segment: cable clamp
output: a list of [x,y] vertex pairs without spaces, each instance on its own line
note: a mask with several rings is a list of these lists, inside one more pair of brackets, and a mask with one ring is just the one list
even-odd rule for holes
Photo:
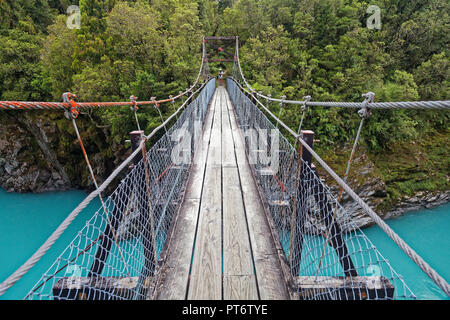
[[64,103],[68,103],[69,105],[68,109],[65,110],[65,114],[66,118],[70,119],[76,119],[78,116],[79,115],[78,106],[74,100],[77,96],[69,92],[65,92],[67,93],[63,93],[62,97]]
[[280,108],[282,108],[284,105],[284,100],[286,100],[286,95],[282,95],[284,96],[281,96]]
[[370,117],[371,116],[371,112],[368,106],[369,103],[373,103],[375,99],[375,93],[371,92],[366,92],[368,93],[362,94],[362,96],[364,99],[362,108],[358,111],[358,115],[362,118],[366,119]]
[[159,107],[159,105],[157,101],[156,102],[156,97],[151,97],[151,101],[155,101],[154,105],[155,106],[153,107],[158,109]]
[[139,109],[137,105],[136,99],[138,98],[133,95],[130,96],[130,101],[132,105],[131,106],[131,110],[136,111]]
[[311,97],[312,96],[308,95],[303,97],[304,101],[301,107],[302,111],[302,112],[306,112],[308,108],[307,103],[311,101]]

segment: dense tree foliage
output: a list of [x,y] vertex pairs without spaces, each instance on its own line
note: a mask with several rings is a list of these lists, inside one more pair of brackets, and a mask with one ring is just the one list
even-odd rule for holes
[[[268,0],[80,0],[0,0],[0,100],[59,100],[64,91],[73,91],[82,100],[126,100],[132,94],[141,99],[165,97],[189,86],[195,77],[200,63],[202,35],[239,35],[241,59],[245,75],[257,90],[277,96],[299,99],[310,94],[314,100],[362,101],[361,93],[374,90],[378,101],[423,100],[450,99],[449,56],[450,3],[445,0]],[[447,129],[448,112],[395,111],[374,112],[364,129],[365,144],[373,150],[388,149],[393,142],[414,139],[421,135]],[[354,111],[322,108],[309,110],[305,125],[315,130],[322,140],[321,147],[325,148],[350,141],[356,129],[358,118]],[[110,127],[112,137],[120,141],[132,126],[129,110],[98,111],[92,115],[97,122]],[[79,5],[81,12],[81,29],[67,29],[67,7],[72,4]],[[368,29],[367,24],[369,5],[377,5],[381,10],[381,29]],[[144,109],[139,116],[146,129],[154,128],[160,121],[156,110]],[[283,109],[282,119],[295,128],[300,118],[300,111],[294,105]],[[277,111],[279,107],[275,104],[270,107]],[[168,113],[173,109],[165,107],[164,112]]]
[[[361,93],[372,91],[376,93],[377,101],[432,100],[449,99],[449,36],[448,32],[450,5],[448,1],[340,1],[336,0],[268,1],[241,0],[231,7],[224,10],[221,32],[238,34],[243,45],[241,51],[244,73],[256,89],[277,96],[284,94],[289,98],[301,99],[306,95],[311,95],[314,100],[333,101],[362,101]],[[365,125],[364,137],[369,147],[376,150],[389,148],[392,142],[417,138],[419,134],[427,134],[436,129],[443,129],[448,120],[448,113],[441,112],[433,113],[404,111],[374,112],[374,117]],[[346,110],[338,110],[315,108],[308,115],[306,125],[313,128],[328,146],[347,141],[355,134],[357,116]],[[381,29],[368,29],[366,23],[370,14],[366,11],[369,5],[378,5],[381,10]],[[283,119],[295,128],[300,116],[298,108],[290,106],[284,110]]]

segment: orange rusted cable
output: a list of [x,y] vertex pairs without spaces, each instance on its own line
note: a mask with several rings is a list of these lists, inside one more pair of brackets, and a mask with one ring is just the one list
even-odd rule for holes
[[[16,101],[0,101],[0,108],[6,110],[24,110],[28,109],[33,110],[41,110],[56,109],[69,110],[75,106],[70,102],[38,102]],[[135,107],[145,105],[152,105],[154,104],[158,106],[163,103],[171,102],[185,95],[187,91],[181,93],[174,97],[166,99],[147,101],[113,102],[78,102],[76,105],[77,108],[94,108],[111,107],[130,106]]]

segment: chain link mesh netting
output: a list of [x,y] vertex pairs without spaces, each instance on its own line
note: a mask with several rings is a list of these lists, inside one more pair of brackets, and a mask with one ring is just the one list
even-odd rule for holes
[[[173,218],[181,204],[189,174],[190,160],[193,156],[195,139],[198,138],[198,124],[203,124],[209,103],[215,88],[215,80],[211,79],[203,88],[195,99],[187,105],[174,124],[133,167],[112,194],[104,200],[102,205],[68,246],[27,295],[26,299],[55,299],[59,300],[72,299],[146,299],[156,277],[155,272],[158,258],[161,253]],[[187,161],[175,161],[180,158]]]
[[233,80],[227,78],[227,87],[236,110],[238,123],[245,136],[248,159],[253,167],[259,187],[267,204],[282,246],[284,250],[301,299],[403,299],[414,298],[413,294],[402,279],[390,265],[373,244],[352,220],[350,215],[342,208],[327,186],[320,179],[315,168],[299,154],[259,108],[244,94]]

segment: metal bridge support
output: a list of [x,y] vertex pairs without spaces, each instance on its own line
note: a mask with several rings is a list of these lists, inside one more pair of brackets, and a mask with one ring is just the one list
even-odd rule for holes
[[[305,171],[300,168],[305,164],[311,165],[312,155],[307,149],[303,149],[303,145],[299,143],[298,155],[303,161],[302,165],[300,159],[297,161],[300,161],[298,169],[301,170],[298,187],[297,196],[298,202],[294,205],[298,208],[294,211],[295,215],[293,218],[294,223],[291,232],[293,233],[291,236],[292,242],[290,256],[290,265],[292,276],[298,276],[300,271],[301,258],[303,242],[304,227],[304,222],[307,208],[305,203],[306,199],[305,195],[308,194],[303,190],[306,186],[305,181],[306,180]],[[303,138],[311,148],[313,147],[314,137],[314,132],[309,130],[303,130],[301,133]]]
[[323,184],[320,183],[320,179],[315,166],[311,166],[312,170],[317,177],[314,181],[314,194],[315,200],[319,205],[320,210],[325,220],[326,227],[329,232],[328,242],[332,245],[336,252],[346,277],[354,277],[359,276],[357,272],[348,251],[345,241],[342,236],[342,232],[334,216],[336,214],[333,210],[331,205],[329,204]]
[[[126,194],[120,194],[113,193],[112,198],[114,204],[114,208],[110,217],[111,223],[107,224],[103,234],[101,236],[101,242],[96,252],[94,260],[88,275],[88,278],[95,278],[100,277],[103,270],[105,264],[108,258],[112,245],[114,241],[114,236],[117,235],[117,231],[120,223],[123,217],[123,213],[125,210],[125,204],[127,203]],[[129,185],[127,186],[131,188],[129,179],[124,180]]]
[[[341,265],[343,269],[345,276],[350,277],[358,276],[354,265],[348,252],[346,244],[342,236],[342,232],[335,218],[336,211],[334,213],[332,207],[328,201],[327,194],[321,181],[316,168],[312,163],[312,154],[307,150],[303,148],[303,161],[310,166],[317,179],[307,179],[313,182],[313,192],[315,200],[319,207],[320,211],[324,218],[325,225],[329,232],[328,241],[336,251]],[[303,140],[313,149],[314,137],[314,131],[302,131]],[[303,174],[301,177],[301,186],[305,179]],[[300,197],[304,194],[299,190]],[[299,244],[300,250],[301,253],[301,244]],[[298,268],[299,269],[300,262],[298,262]],[[295,275],[298,275],[298,271],[296,268],[297,272]],[[303,221],[300,225],[303,226]]]
[[[299,154],[301,154],[303,161],[303,165],[309,165],[317,178],[313,179],[307,176],[307,170],[301,170],[298,192],[298,202],[297,206],[300,210],[296,210],[294,234],[292,238],[293,242],[292,247],[292,257],[298,257],[291,262],[291,271],[294,276],[298,276],[300,271],[301,255],[303,242],[304,226],[304,222],[307,212],[305,195],[308,194],[304,189],[310,187],[306,184],[312,181],[312,185],[314,197],[324,218],[324,220],[327,230],[330,230],[329,235],[329,242],[336,251],[341,265],[343,269],[345,276],[350,277],[354,277],[358,275],[354,265],[349,255],[347,247],[343,238],[341,230],[335,218],[333,218],[334,214],[332,207],[328,201],[326,192],[323,185],[320,183],[320,179],[315,166],[312,163],[312,156],[310,152],[300,144]],[[302,138],[312,149],[314,141],[314,132],[309,130],[302,130]]]
[[114,205],[114,209],[110,218],[112,224],[107,224],[104,232],[101,236],[101,242],[96,252],[94,260],[90,271],[88,275],[89,278],[95,277],[99,277],[103,270],[106,261],[109,255],[112,245],[114,241],[114,234],[117,234],[117,230],[120,222],[122,219],[124,210],[125,210],[124,206],[126,202],[125,199],[121,199],[123,196],[114,195],[113,198]]

